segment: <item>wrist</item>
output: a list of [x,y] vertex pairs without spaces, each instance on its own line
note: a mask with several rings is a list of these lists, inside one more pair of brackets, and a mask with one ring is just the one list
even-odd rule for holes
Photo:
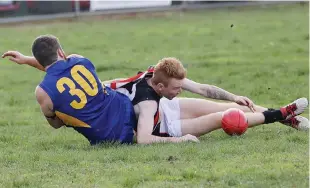
[[237,97],[239,96],[233,94],[231,100],[232,102],[236,102],[237,101]]
[[170,137],[169,140],[170,142],[177,143],[181,141],[180,137]]
[[173,142],[177,143],[185,141],[184,140],[183,135],[182,137],[171,137],[173,138]]
[[25,64],[31,65],[35,64],[36,60],[34,57],[30,56],[25,56],[25,61],[22,63]]

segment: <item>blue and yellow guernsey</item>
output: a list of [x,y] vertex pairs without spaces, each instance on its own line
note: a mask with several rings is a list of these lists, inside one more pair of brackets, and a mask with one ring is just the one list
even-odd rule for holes
[[87,58],[79,58],[73,57],[66,60],[60,60],[50,66],[47,70],[44,79],[39,85],[50,97],[53,103],[53,110],[60,119],[69,127],[71,127],[83,135],[89,140],[91,144],[95,144],[106,141],[113,142],[132,143],[133,139],[133,131],[136,126],[136,120],[133,107],[128,97],[109,88],[103,88],[101,82],[96,73],[94,65]]

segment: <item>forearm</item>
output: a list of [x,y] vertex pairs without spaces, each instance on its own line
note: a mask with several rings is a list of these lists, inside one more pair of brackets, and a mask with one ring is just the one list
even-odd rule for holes
[[181,140],[180,138],[176,137],[161,137],[157,136],[149,135],[143,137],[139,136],[139,135],[138,133],[137,139],[137,143],[139,144],[143,144],[160,143],[173,143],[180,142]]
[[204,84],[202,88],[200,89],[202,90],[201,95],[203,95],[205,97],[214,99],[223,100],[234,101],[236,95],[222,89],[218,87],[211,85]]
[[26,61],[28,65],[38,69],[39,70],[46,72],[45,71],[45,70],[43,66],[39,64],[39,63],[35,58],[31,56],[27,56],[27,61]]

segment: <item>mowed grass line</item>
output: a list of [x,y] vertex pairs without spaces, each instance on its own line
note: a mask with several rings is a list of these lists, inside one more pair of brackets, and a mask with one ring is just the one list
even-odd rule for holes
[[[45,74],[29,67],[15,65],[6,60],[1,60],[0,77],[0,96],[2,100],[0,122],[0,174],[0,187],[309,187],[309,133],[298,132],[278,123],[251,128],[242,137],[228,137],[221,129],[202,137],[200,144],[189,143],[175,144],[157,144],[150,146],[117,146],[107,144],[91,148],[83,137],[68,127],[53,131],[42,116],[34,97],[34,89]],[[0,53],[9,50],[18,50],[27,55],[31,55],[31,43],[37,35],[49,33],[58,36],[67,53],[79,53],[92,60],[96,67],[101,80],[134,75],[139,70],[143,70],[163,57],[168,56],[178,57],[187,68],[189,78],[202,83],[214,84],[234,93],[247,96],[260,105],[277,108],[302,96],[308,97],[309,87],[309,74],[308,61],[309,43],[308,7],[296,4],[265,7],[208,10],[193,12],[165,14],[163,17],[130,19],[126,20],[84,21],[68,23],[59,23],[10,27],[1,27]],[[184,92],[181,96],[192,97],[201,97]]]

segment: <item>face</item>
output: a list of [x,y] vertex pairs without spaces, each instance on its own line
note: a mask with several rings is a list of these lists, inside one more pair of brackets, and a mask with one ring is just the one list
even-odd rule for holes
[[183,79],[181,80],[173,78],[172,77],[169,81],[167,86],[165,87],[163,84],[162,87],[160,89],[161,95],[165,97],[170,100],[171,100],[175,97],[182,92],[182,87]]

